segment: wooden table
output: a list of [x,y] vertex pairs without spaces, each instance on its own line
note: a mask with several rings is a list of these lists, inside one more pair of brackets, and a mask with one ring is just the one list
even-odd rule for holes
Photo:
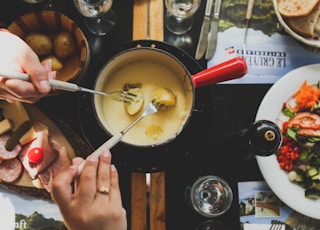
[[[197,92],[196,104],[198,111],[193,112],[193,119],[185,129],[187,138],[186,145],[181,144],[178,151],[174,151],[174,157],[164,172],[160,172],[148,174],[129,170],[120,162],[117,166],[119,172],[123,204],[127,211],[128,223],[128,229],[137,230],[152,229],[150,230],[175,229],[178,224],[179,229],[194,229],[201,223],[207,220],[189,207],[184,196],[185,189],[196,178],[202,175],[214,174],[227,180],[235,193],[235,199],[229,211],[215,220],[220,221],[232,229],[239,229],[239,209],[237,195],[237,186],[239,181],[259,181],[263,179],[255,160],[247,161],[234,159],[237,154],[233,152],[227,152],[225,148],[217,146],[221,138],[225,135],[249,126],[255,119],[255,115],[263,97],[271,85],[240,85],[222,84],[205,88],[205,93]],[[164,41],[177,46],[176,41],[181,41],[183,50],[193,57],[196,49],[205,7],[205,1],[201,2],[201,6],[195,17],[196,22],[192,30],[185,35],[177,36],[165,30],[163,21],[164,9],[163,0],[119,0],[113,2],[113,7],[118,17],[117,25],[113,33],[106,36],[93,36],[87,29],[84,23],[84,19],[75,9],[72,1],[54,0],[65,5],[65,13],[79,25],[87,36],[91,51],[91,60],[87,73],[80,83],[84,87],[92,87],[92,84],[100,69],[106,62],[115,49],[133,40],[146,39]],[[86,111],[92,107],[87,105],[83,94],[66,93],[58,96],[45,98],[37,104],[42,111],[60,118],[84,138],[94,149],[104,142],[104,132],[97,127],[98,125],[91,113]],[[7,1],[8,7],[0,7],[0,21],[9,22],[21,14],[33,10],[35,6],[30,6],[19,0]],[[187,62],[189,69],[198,63],[204,69],[207,64],[205,58],[198,61]],[[119,159],[115,147],[113,151],[114,160]],[[229,163],[231,159],[237,163],[231,168]],[[150,175],[150,184],[146,183]],[[210,91],[210,96],[206,91]]]
[[[149,174],[141,173],[132,173],[131,177],[132,181],[131,194],[131,230],[144,230],[142,229],[159,230],[166,229],[165,218],[165,172],[160,172],[158,173],[153,173]],[[134,0],[133,19],[133,40],[148,39],[163,41],[164,36],[163,27],[163,0]]]

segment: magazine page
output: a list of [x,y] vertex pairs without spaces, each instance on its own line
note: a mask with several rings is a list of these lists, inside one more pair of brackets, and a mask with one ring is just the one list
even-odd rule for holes
[[248,73],[242,78],[220,83],[221,84],[272,84],[291,70],[310,64],[320,63],[320,55],[317,48],[312,47],[307,47],[285,32],[279,23],[275,14],[272,0],[264,1],[260,0],[256,0],[254,5],[252,17],[247,31],[246,46],[246,55],[244,56],[243,48],[246,26],[245,14],[247,5],[247,0],[223,0],[219,25],[219,30],[217,40],[217,47],[214,55],[207,63],[208,68],[218,64],[234,57],[245,57],[248,68]]
[[239,212],[241,229],[246,230],[257,230],[270,229],[272,223],[278,223],[278,229],[289,230],[291,229],[300,230],[306,229],[311,230],[319,230],[320,220],[316,220],[303,215],[294,211],[279,199],[272,191],[265,181],[251,181],[247,182],[238,182],[239,208]]
[[62,218],[57,205],[50,200],[38,199],[34,197],[29,196],[20,194],[10,190],[5,189],[0,186],[0,230],[23,230],[56,229],[68,229],[64,226]]

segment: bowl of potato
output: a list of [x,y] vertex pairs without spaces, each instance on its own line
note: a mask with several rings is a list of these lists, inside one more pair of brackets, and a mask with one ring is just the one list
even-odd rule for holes
[[52,69],[57,72],[56,78],[57,80],[68,81],[78,83],[86,71],[90,61],[90,57],[88,43],[85,36],[79,27],[69,18],[63,14],[55,11],[45,11],[32,12],[25,14],[16,19],[8,26],[8,30],[23,39],[35,52],[39,57],[40,61],[43,62],[50,58],[52,61]]

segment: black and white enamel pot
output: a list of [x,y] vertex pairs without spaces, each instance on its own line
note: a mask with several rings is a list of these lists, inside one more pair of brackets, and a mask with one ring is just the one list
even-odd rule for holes
[[[193,111],[196,98],[195,89],[217,83],[243,77],[247,72],[247,67],[244,59],[240,58],[234,58],[195,74],[191,74],[186,66],[170,53],[152,46],[147,47],[142,45],[122,51],[118,53],[114,56],[103,66],[98,74],[94,85],[94,89],[99,91],[110,92],[124,89],[125,85],[131,85],[138,86],[142,90],[144,97],[144,107],[148,104],[151,95],[153,91],[160,87],[170,89],[177,96],[176,105],[170,109],[165,111],[160,111],[150,116],[144,118],[128,131],[122,138],[121,142],[130,145],[138,147],[156,147],[171,142],[178,136],[188,123]],[[134,115],[129,115],[125,108],[124,103],[118,102],[113,100],[109,97],[99,95],[95,95],[93,100],[96,117],[100,125],[108,135],[112,136],[124,129],[140,116],[141,112]]]

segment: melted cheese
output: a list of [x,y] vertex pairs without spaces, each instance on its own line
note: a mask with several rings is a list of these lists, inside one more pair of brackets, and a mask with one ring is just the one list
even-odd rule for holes
[[[145,61],[138,61],[126,65],[114,73],[112,75],[105,86],[101,86],[100,90],[110,92],[116,90],[123,90],[125,84],[135,84],[140,83],[144,98],[144,107],[150,102],[150,98],[153,92],[158,88],[167,88],[174,92],[177,100],[175,106],[165,111],[160,111],[141,120],[123,136],[122,140],[128,143],[136,145],[152,145],[161,143],[175,137],[182,129],[187,119],[191,109],[189,92],[187,92],[183,84],[173,71],[168,68],[163,64]],[[128,114],[125,109],[123,104],[113,100],[109,97],[102,96],[98,106],[102,106],[100,117],[103,124],[111,134],[119,132],[125,128],[140,116],[141,112],[133,116]],[[150,134],[147,127],[153,127],[157,126],[164,131],[155,136]]]

